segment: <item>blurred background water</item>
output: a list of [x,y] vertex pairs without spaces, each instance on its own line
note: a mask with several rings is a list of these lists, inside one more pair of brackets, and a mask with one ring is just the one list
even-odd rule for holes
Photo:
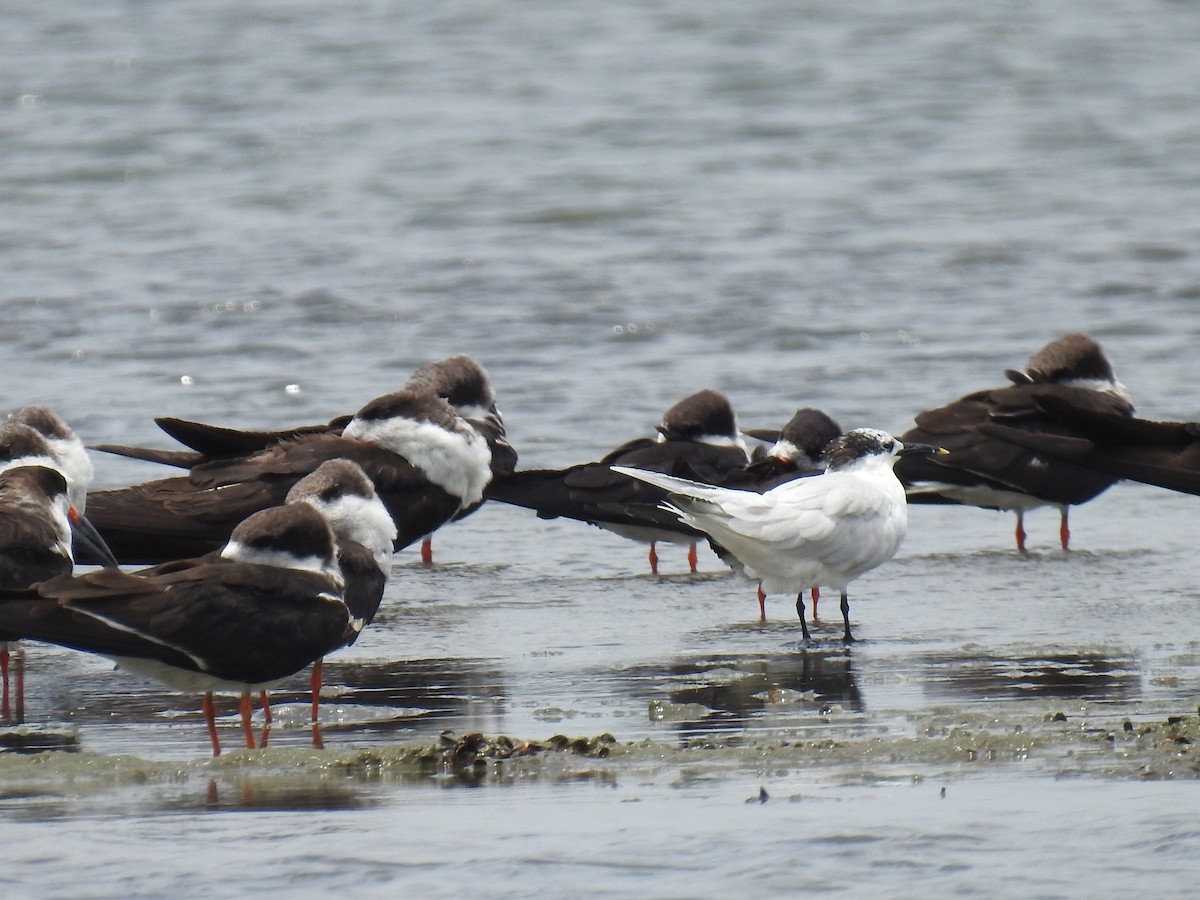
[[[396,387],[421,363],[465,351],[488,366],[523,467],[584,462],[649,429],[675,400],[704,386],[727,393],[745,425],[780,426],[799,405],[820,406],[845,425],[905,430],[916,412],[993,383],[1059,333],[1082,329],[1104,343],[1145,417],[1195,420],[1200,287],[1200,56],[1194,50],[1200,11],[1182,0],[1074,4],[910,2],[502,3],[121,2],[87,7],[55,1],[0,8],[0,395],[5,409],[40,401],[60,412],[87,441],[164,444],[154,414],[264,427],[326,420]],[[941,704],[1041,710],[1095,703],[1135,717],[1194,711],[1200,684],[1193,499],[1123,484],[1073,515],[1077,551],[1058,554],[1052,514],[1031,517],[1032,555],[1011,554],[1011,518],[977,511],[916,509],[901,557],[861,581],[854,607],[861,647],[800,654],[788,603],[774,600],[768,625],[758,626],[752,591],[707,556],[701,577],[648,578],[642,549],[584,527],[490,507],[439,535],[432,572],[402,553],[380,624],[331,669],[347,693],[349,724],[330,745],[435,737],[444,726],[540,735],[559,730],[669,739],[829,728],[814,704],[780,707],[755,693],[814,690],[860,727],[875,727]],[[221,821],[172,810],[172,830],[270,834],[283,888],[404,884],[426,894],[487,887],[498,871],[518,894],[584,872],[598,893],[704,893],[704,882],[667,879],[630,844],[616,841],[611,865],[584,861],[585,827],[525,831],[518,852],[501,841],[513,820],[543,815],[546,796],[505,790],[476,801],[414,790],[379,804],[415,804],[430,823],[424,868],[339,868],[348,830],[379,828],[378,812],[317,823],[305,812]],[[683,792],[703,812],[684,830],[726,874],[706,886],[905,892],[893,855],[950,854],[950,869],[915,872],[913,885],[961,891],[1045,838],[976,820],[966,849],[931,831],[909,846],[870,816],[895,808],[892,791],[831,792],[818,820],[837,833],[842,809],[868,837],[801,850],[720,824],[751,787],[736,781]],[[80,724],[83,749],[171,758],[204,753],[194,717],[174,725],[161,711],[191,704],[107,670],[109,664],[38,649],[60,663],[61,682],[30,677],[32,697]],[[1073,795],[1017,779],[975,798],[1005,823],[1004,797],[1023,796],[1038,815],[1054,815],[1054,796],[1081,819],[1132,809],[1117,839],[1160,855],[1147,884],[1170,894],[1195,858],[1197,832],[1165,829],[1131,784]],[[151,803],[113,814],[155,850],[154,864],[109,866],[96,894],[129,896],[191,884],[199,841],[172,848],[141,823]],[[576,788],[552,788],[553,800],[636,834],[662,858],[677,851],[679,804],[654,791],[637,824]],[[1048,896],[1114,884],[1091,831],[1062,835],[1066,883],[1045,882]],[[89,807],[26,832],[89,859],[97,812]],[[19,836],[3,843],[18,882],[66,891],[70,866],[50,878]],[[298,881],[288,832],[330,834],[321,876]],[[144,464],[98,457],[98,485],[117,486],[159,474]],[[438,713],[356,728],[355,703]],[[491,863],[447,869],[466,842]],[[653,703],[684,710],[679,721],[655,719]],[[20,817],[38,819],[37,804],[7,803]],[[226,886],[248,876],[248,859],[223,876]],[[846,869],[804,865],[830,852]]]

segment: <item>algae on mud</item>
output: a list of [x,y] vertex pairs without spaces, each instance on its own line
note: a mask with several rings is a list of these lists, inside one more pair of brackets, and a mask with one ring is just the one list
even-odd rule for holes
[[337,785],[345,801],[360,787],[402,789],[405,785],[496,786],[530,782],[619,781],[631,778],[639,783],[752,776],[778,779],[798,775],[847,784],[929,779],[950,780],[989,775],[1134,779],[1200,779],[1200,714],[1135,723],[1126,717],[1077,717],[1049,711],[1038,717],[995,717],[936,710],[909,719],[906,728],[879,727],[873,734],[809,739],[751,740],[734,745],[700,738],[681,745],[647,739],[623,742],[608,734],[573,739],[559,734],[538,742],[471,733],[459,737],[448,733],[436,744],[399,743],[365,748],[233,750],[218,758],[162,763],[129,755],[109,756],[87,753],[0,754],[0,775],[4,800],[95,795],[131,785],[181,791],[202,782],[311,799],[315,789]]

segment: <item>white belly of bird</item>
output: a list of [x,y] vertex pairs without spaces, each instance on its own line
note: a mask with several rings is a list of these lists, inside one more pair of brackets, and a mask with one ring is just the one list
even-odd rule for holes
[[915,495],[923,493],[937,494],[958,503],[988,509],[1011,511],[1024,511],[1055,504],[1037,498],[1029,494],[981,485],[968,486],[934,482],[919,482],[913,484],[908,491]]
[[267,682],[252,684],[221,679],[210,674],[176,668],[155,660],[133,657],[112,657],[119,669],[156,680],[176,690],[187,692],[206,693],[211,691],[241,693],[248,691],[253,693],[274,688],[287,679],[277,679]]
[[699,538],[672,531],[649,526],[631,525],[621,525],[609,523],[597,522],[597,526],[627,539],[647,544],[658,542],[677,544],[689,544],[694,542]]
[[841,590],[858,577],[892,558],[898,550],[906,529],[906,511],[901,507],[897,514],[881,522],[868,523],[863,521],[844,523],[830,539],[814,543],[808,542],[792,547],[780,546],[766,547],[747,542],[729,548],[744,562],[747,576],[761,580],[766,593],[795,593],[814,586],[828,586]]

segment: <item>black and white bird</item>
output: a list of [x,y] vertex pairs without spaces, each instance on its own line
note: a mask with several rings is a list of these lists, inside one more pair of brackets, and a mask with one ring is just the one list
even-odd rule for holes
[[[381,603],[391,569],[395,526],[387,509],[377,495],[370,480],[356,463],[342,458],[326,462],[296,483],[284,499],[287,504],[306,503],[322,514],[330,524],[337,542],[337,558],[344,580],[343,598],[353,619],[365,627],[373,621]],[[311,681],[312,697],[312,722],[316,724],[322,683],[323,659],[314,662]],[[356,641],[361,630],[353,630],[346,635],[346,647]]]
[[843,432],[838,423],[821,410],[801,407],[780,430],[764,429],[745,429],[743,433],[771,446],[762,451],[753,453],[751,462],[742,469],[732,471],[721,482],[722,486],[754,490],[762,492],[794,478],[818,474],[826,469],[828,448]]
[[[342,435],[354,417],[343,414],[326,423],[279,430],[244,430],[211,425],[170,417],[154,419],[163,431],[190,449],[186,450],[166,450],[115,445],[99,445],[97,449],[125,456],[189,469],[204,463],[248,456],[267,450],[283,442],[319,435]],[[517,453],[508,440],[505,426],[490,377],[482,365],[468,355],[458,355],[422,366],[409,377],[401,390],[432,393],[446,401],[460,417],[472,426],[486,441],[491,457],[489,463],[493,477],[512,472],[517,464]],[[432,562],[431,537],[425,535],[421,548],[422,561]],[[481,499],[459,511],[454,518],[461,518],[479,507]]]
[[[36,456],[27,457],[24,464],[0,470],[0,589],[26,588],[39,581],[71,573],[73,569],[73,535],[79,533],[78,543],[102,558],[106,550],[95,533],[71,502],[68,484],[61,471]],[[21,636],[0,631],[0,679],[2,683],[0,714],[7,720],[24,721],[24,655],[19,647],[15,657],[15,710],[10,698],[10,662],[13,657],[11,645]],[[5,431],[24,427],[9,424],[0,428],[0,444],[12,439]]]
[[487,441],[492,453],[492,468],[494,474],[514,471],[518,460],[517,452],[508,441],[505,423],[499,409],[496,393],[486,370],[470,356],[459,355],[428,364],[415,371],[403,387],[414,390],[427,389],[446,400],[460,416],[475,426]]
[[45,406],[37,405],[28,405],[17,410],[8,417],[10,422],[29,426],[45,439],[68,484],[71,503],[79,513],[86,513],[87,493],[94,478],[94,466],[82,441],[63,419]]
[[[364,627],[373,621],[382,600],[392,565],[392,547],[396,531],[393,521],[362,468],[350,460],[337,459],[324,462],[312,473],[299,480],[286,495],[285,504],[304,503],[319,511],[331,525],[337,545],[337,559],[344,581],[343,598],[353,619]],[[319,703],[323,679],[323,660],[318,659],[313,666],[310,682],[313,724],[318,723]],[[180,567],[195,567],[198,559],[166,562],[136,573],[150,577],[166,574]],[[235,564],[218,551],[202,557],[205,564]],[[260,698],[265,721],[269,724],[272,718],[268,694],[264,690]],[[354,630],[347,634],[347,646],[357,640],[360,631]]]
[[[758,440],[771,443],[770,448],[757,456],[744,468],[732,471],[720,482],[721,486],[762,493],[789,481],[822,473],[828,465],[827,453],[831,445],[842,433],[840,426],[821,410],[802,408],[796,412],[781,430],[749,429],[744,433]],[[723,562],[740,572],[741,565],[737,557],[714,542],[709,541],[713,550]],[[761,621],[766,621],[766,595],[760,583],[757,593]],[[821,589],[814,585],[811,589],[812,617],[816,621]]]
[[[404,387],[410,389],[429,389],[447,401],[461,417],[471,424],[486,440],[491,456],[490,466],[493,479],[514,473],[519,455],[509,442],[504,421],[498,407],[497,398],[488,374],[478,362],[466,355],[459,355],[422,366],[412,374]],[[421,543],[421,558],[427,565],[433,562],[432,537],[427,535]],[[483,503],[482,499],[460,511],[454,518],[458,520],[476,511]]]
[[[312,473],[299,480],[289,491],[285,499],[285,504],[306,503],[318,510],[329,522],[337,542],[337,555],[345,582],[344,598],[353,617],[365,626],[372,622],[379,608],[392,564],[392,549],[396,531],[395,524],[369,478],[358,464],[346,459],[335,459],[324,462]],[[350,636],[357,640],[358,631]]]
[[582,521],[649,545],[649,560],[652,573],[658,574],[657,542],[688,543],[690,571],[697,571],[696,543],[704,534],[659,507],[665,495],[661,489],[614,474],[612,466],[625,465],[711,483],[748,464],[749,456],[729,400],[717,391],[704,390],[688,396],[667,410],[658,428],[659,438],[638,438],[621,445],[598,461],[562,468],[517,471],[494,479],[485,492],[489,499],[534,510],[541,519],[562,517]]
[[77,544],[84,546],[89,553],[115,566],[116,562],[91,524],[72,502],[70,484],[43,439],[26,426],[7,423],[0,426],[0,587],[24,587],[38,580],[70,572],[74,562],[72,548]]
[[0,471],[29,465],[46,466],[57,470],[67,483],[69,502],[78,514],[83,514],[92,475],[90,463],[81,443],[75,438],[76,447],[72,447],[69,441],[50,439],[41,430],[14,415],[0,425]]
[[[0,425],[0,525],[0,587],[22,588],[42,579],[72,572],[75,553],[107,565],[116,565],[116,560],[73,499],[85,500],[87,484],[75,458],[54,446],[43,434],[25,422],[26,414],[45,408],[27,407]],[[5,718],[11,718],[10,687],[10,665],[13,637],[0,633],[0,680],[4,689],[0,709]],[[17,647],[15,688],[17,720],[24,720],[24,654]],[[31,418],[45,426],[46,417],[34,414]],[[78,475],[73,480],[66,471],[71,467]],[[45,410],[58,424],[62,422]]]
[[422,390],[404,390],[372,400],[338,433],[312,433],[285,440],[249,456],[216,459],[193,466],[187,475],[92,494],[90,517],[118,558],[129,563],[150,563],[197,556],[221,547],[236,524],[254,511],[281,504],[293,485],[328,459],[347,458],[362,466],[396,525],[395,551],[419,540],[483,498],[483,488],[491,478],[491,453],[484,437],[435,394]]
[[1081,333],[1070,333],[1048,344],[1031,357],[1024,372],[1006,371],[1012,385],[971,393],[946,406],[918,414],[915,427],[900,435],[900,440],[937,444],[951,451],[947,458],[905,458],[895,470],[906,487],[910,504],[960,504],[1016,512],[1016,548],[1025,550],[1024,512],[1043,506],[1054,506],[1060,510],[1060,543],[1064,550],[1069,548],[1068,508],[1091,500],[1119,479],[1077,464],[1038,453],[991,433],[995,425],[1041,437],[1074,437],[1077,431],[1060,417],[1046,415],[1037,398],[1052,397],[1072,408],[1128,418],[1135,410],[1128,392],[1115,376],[1110,359],[1096,341]]
[[0,588],[27,587],[35,582],[71,572],[73,567],[71,506],[66,480],[58,470],[44,465],[24,465],[0,471]]
[[[94,477],[94,466],[83,442],[64,420],[44,405],[27,405],[10,414],[7,423],[28,426],[43,438],[56,467],[64,476],[68,485],[71,504],[77,514],[82,515],[86,512],[87,495]],[[91,530],[89,537],[74,546],[73,551],[79,562],[115,566],[115,561],[106,549],[102,550],[96,534]],[[0,461],[0,468],[6,465]]]
[[0,593],[0,631],[113,658],[123,670],[155,678],[178,690],[204,693],[203,708],[214,756],[220,753],[212,694],[217,691],[239,692],[247,747],[255,746],[250,724],[250,695],[274,686],[346,643],[361,626],[343,601],[343,579],[335,554],[334,536],[326,517],[305,502],[256,512],[236,527],[217,560],[178,561],[154,574],[132,574],[108,567],[75,577],[65,575],[38,583],[26,591]]
[[797,595],[796,606],[805,640],[810,638],[804,614],[804,592],[815,586],[829,586],[839,590],[846,642],[854,641],[849,620],[848,585],[858,577],[894,557],[907,530],[907,506],[903,488],[892,469],[899,456],[946,452],[928,445],[906,445],[884,432],[872,429],[856,429],[843,434],[830,449],[828,467],[822,474],[796,479],[762,493],[729,489],[622,466],[614,467],[617,472],[652,484],[671,494],[663,506],[691,526],[703,531],[740,561],[742,574],[761,583],[766,593],[787,592]]

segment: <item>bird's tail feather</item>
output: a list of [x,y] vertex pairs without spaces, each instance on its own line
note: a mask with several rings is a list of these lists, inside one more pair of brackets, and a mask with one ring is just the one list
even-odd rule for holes
[[713,500],[719,493],[720,489],[713,486],[661,473],[623,466],[611,466],[612,471],[637,479],[656,486],[673,494],[701,500]]

